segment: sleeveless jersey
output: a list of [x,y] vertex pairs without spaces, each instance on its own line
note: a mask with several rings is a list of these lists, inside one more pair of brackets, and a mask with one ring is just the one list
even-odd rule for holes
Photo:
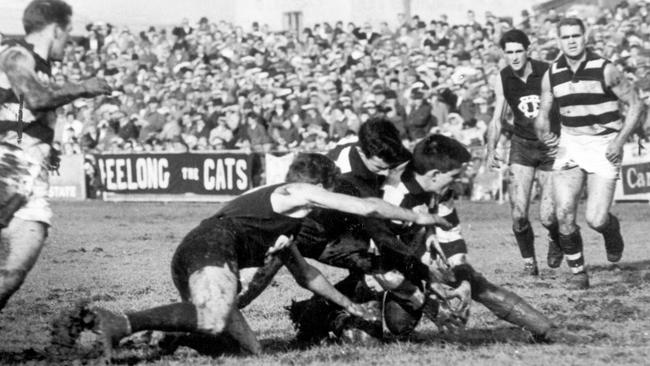
[[[0,71],[0,135],[9,131],[15,131],[18,129],[19,99],[13,91],[6,75]],[[51,113],[55,112],[55,109],[47,110],[31,111],[23,106],[22,117],[22,121],[26,123],[22,128],[23,133],[48,144],[52,142],[54,136],[54,132],[50,126],[48,118]],[[51,66],[49,62],[41,57],[33,51],[33,46],[27,43],[23,40],[9,40],[3,42],[0,46],[0,52],[4,52],[8,49],[14,47],[21,47],[31,54],[35,62],[35,70],[36,74],[42,83],[49,84],[51,76]]]
[[504,96],[514,115],[514,126],[513,133],[517,136],[529,140],[537,140],[534,125],[535,120],[539,113],[541,89],[541,82],[545,73],[548,69],[549,65],[541,61],[530,59],[532,71],[525,82],[516,76],[514,72],[510,66],[503,68],[500,73]]
[[269,247],[273,245],[280,235],[292,235],[297,233],[302,223],[302,219],[294,218],[274,212],[271,205],[270,196],[277,188],[286,184],[282,183],[257,189],[239,196],[225,205],[213,216],[203,221],[201,225],[222,225],[232,229],[235,234],[237,243],[237,251],[240,263],[263,263],[264,256]]
[[618,132],[622,128],[623,124],[619,109],[618,98],[605,83],[604,70],[609,61],[590,51],[586,51],[586,58],[579,66],[575,73],[570,68],[564,55],[552,64],[550,71],[550,81],[554,99],[558,101],[561,122],[563,127],[563,132],[580,135],[603,135]]

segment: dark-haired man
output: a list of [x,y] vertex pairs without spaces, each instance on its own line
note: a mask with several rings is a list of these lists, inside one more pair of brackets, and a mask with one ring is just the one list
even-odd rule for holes
[[261,351],[260,344],[237,308],[237,295],[239,291],[239,269],[263,266],[266,256],[280,247],[289,246],[279,252],[279,257],[300,285],[326,298],[351,314],[373,320],[372,313],[351,301],[333,287],[317,269],[307,263],[296,247],[288,238],[298,234],[304,219],[313,209],[319,208],[343,212],[354,215],[411,221],[421,224],[433,224],[437,222],[435,215],[400,208],[379,199],[361,198],[331,192],[338,170],[331,160],[320,154],[305,154],[297,157],[290,167],[286,183],[262,187],[243,194],[225,205],[213,216],[203,221],[185,237],[177,249],[172,260],[172,277],[182,299],[182,303],[174,303],[127,314],[116,314],[101,308],[82,308],[76,318],[84,319],[82,326],[101,332],[107,354],[123,338],[135,332],[146,330],[199,333],[217,336],[223,332],[235,339],[244,350],[256,354]]
[[[466,165],[472,159],[469,151],[458,141],[442,135],[429,135],[415,146],[412,159],[397,181],[391,181],[383,186],[384,200],[419,212],[424,211],[435,213],[452,224],[451,228],[436,226],[392,225],[393,232],[412,247],[416,253],[426,261],[436,257],[454,274],[451,285],[456,286],[464,280],[471,284],[471,298],[482,304],[500,318],[530,331],[536,339],[547,340],[556,340],[557,333],[551,321],[517,295],[490,282],[469,264],[467,256],[467,246],[461,234],[459,218],[453,204],[453,195],[450,188],[455,181],[460,178]],[[384,321],[392,332],[399,335],[406,335],[415,328],[421,314],[399,304],[387,297],[384,306]]]
[[[527,53],[530,42],[526,34],[519,30],[513,29],[505,33],[499,42],[508,64],[497,76],[494,88],[496,96],[494,116],[489,128],[487,148],[487,163],[489,167],[499,168],[504,158],[498,154],[497,146],[504,130],[503,118],[507,102],[514,115],[514,121],[509,158],[511,212],[513,224],[512,229],[523,260],[525,273],[536,276],[539,272],[535,255],[534,236],[528,213],[533,185],[536,178],[541,189],[540,202],[540,219],[542,224],[548,231],[549,243],[547,261],[548,267],[557,268],[562,262],[562,253],[558,246],[558,227],[554,212],[550,174],[554,160],[549,150],[535,135],[534,122],[539,112],[539,108],[542,77],[549,66],[544,62],[529,58]],[[558,122],[552,117],[550,126],[557,133]]]
[[[576,224],[577,208],[584,185],[587,182],[587,197],[585,219],[590,227],[603,235],[608,261],[615,263],[621,259],[624,246],[618,219],[609,212],[623,156],[623,146],[635,127],[643,107],[635,88],[612,63],[586,48],[585,26],[581,20],[576,18],[564,18],[557,24],[561,55],[544,75],[542,82],[542,90],[539,114],[536,121],[537,136],[556,153],[553,169],[553,186],[557,217],[559,225],[559,243],[573,274],[568,281],[569,288],[584,289],[589,287],[588,275],[584,267],[583,246],[579,228]],[[561,135],[554,134],[549,116],[554,101],[558,104],[561,124]],[[628,105],[627,114],[623,119],[619,109],[619,100]]]
[[[437,289],[421,287],[422,283],[434,282],[429,267],[421,261],[414,251],[390,230],[387,220],[346,215],[332,210],[315,210],[304,223],[294,241],[302,254],[326,264],[350,270],[350,276],[336,285],[352,296],[359,286],[363,287],[365,275],[373,275],[383,288],[390,290],[399,288],[399,300],[420,311],[427,301],[426,293],[433,291],[439,296],[461,297],[466,293],[465,289],[451,290],[443,294]],[[360,127],[358,143],[342,146],[329,153],[343,173],[337,180],[334,188],[336,192],[359,197],[381,199],[383,186],[389,171],[408,161],[411,153],[402,145],[398,131],[390,121],[381,118],[369,120]],[[279,269],[282,263],[269,263],[258,272],[251,283],[251,287],[240,299],[240,306],[247,305],[268,283],[269,278]],[[328,330],[337,331],[341,329],[328,329],[328,325],[318,324],[324,331],[321,335],[327,335]],[[448,227],[448,222],[441,220],[436,224]],[[435,295],[428,304],[435,303]],[[322,318],[324,324],[328,318]],[[332,327],[338,326],[332,322]],[[298,330],[304,330],[304,325]]]
[[72,25],[72,8],[62,0],[33,0],[26,8],[23,15],[23,24],[26,34],[24,40],[6,40],[0,46],[0,294],[0,310],[5,306],[9,298],[22,284],[27,274],[35,263],[46,238],[52,213],[47,201],[48,187],[48,170],[57,108],[79,98],[91,97],[110,92],[110,88],[104,80],[93,78],[77,83],[67,83],[55,86],[51,80],[50,62],[62,60]]

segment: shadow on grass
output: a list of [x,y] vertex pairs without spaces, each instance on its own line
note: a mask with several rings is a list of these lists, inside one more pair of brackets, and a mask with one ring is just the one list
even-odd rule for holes
[[650,270],[650,260],[644,260],[640,261],[635,261],[629,262],[625,261],[613,264],[597,265],[590,265],[589,268],[592,272],[606,272],[629,271],[635,271]]
[[448,343],[473,347],[478,347],[498,343],[523,344],[529,344],[534,341],[530,333],[520,328],[509,326],[500,326],[502,327],[480,328],[469,328],[453,333],[441,333],[434,331],[419,332],[411,337],[409,341],[414,343],[429,344],[439,344]]

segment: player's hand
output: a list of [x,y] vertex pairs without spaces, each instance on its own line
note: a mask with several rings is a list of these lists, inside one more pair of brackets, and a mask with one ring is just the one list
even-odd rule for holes
[[622,162],[623,154],[623,149],[615,140],[608,145],[605,153],[607,160],[608,160],[613,164],[618,165]]
[[425,226],[432,225],[438,226],[444,230],[450,230],[454,226],[448,221],[442,217],[436,214],[424,213],[418,213],[417,218],[415,221],[416,224]]
[[88,98],[97,96],[102,94],[107,95],[111,93],[112,89],[108,83],[103,79],[95,78],[91,78],[83,81],[83,85],[85,92],[83,96]]
[[374,322],[379,320],[380,318],[379,314],[380,312],[378,304],[376,301],[371,301],[366,303],[360,304],[352,303],[344,309],[352,315],[359,317],[367,321]]
[[280,235],[273,246],[270,247],[267,251],[266,255],[271,255],[284,249],[290,246],[293,242],[293,236],[288,237],[284,235]]
[[557,154],[559,147],[559,138],[556,134],[552,133],[546,133],[542,138],[541,140],[546,146],[549,150],[549,155],[553,157],[555,157]]
[[469,317],[469,312],[471,304],[471,287],[468,281],[463,281],[456,289],[439,282],[430,282],[428,288],[437,298],[440,304],[439,316],[440,320],[436,322],[440,328],[456,329],[462,327],[466,324]]

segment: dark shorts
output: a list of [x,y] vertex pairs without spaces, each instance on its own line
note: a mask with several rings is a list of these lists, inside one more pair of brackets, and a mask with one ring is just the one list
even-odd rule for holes
[[226,263],[232,271],[237,275],[239,267],[236,246],[237,241],[235,231],[231,228],[213,224],[209,225],[202,224],[197,227],[188,233],[177,248],[171,262],[172,279],[180,294],[182,299],[185,301],[189,299],[189,277],[195,272],[205,267],[214,266],[223,267]]
[[551,171],[554,163],[554,158],[549,155],[547,147],[540,140],[529,140],[513,135],[511,141],[509,164],[516,164],[536,168],[545,171]]

